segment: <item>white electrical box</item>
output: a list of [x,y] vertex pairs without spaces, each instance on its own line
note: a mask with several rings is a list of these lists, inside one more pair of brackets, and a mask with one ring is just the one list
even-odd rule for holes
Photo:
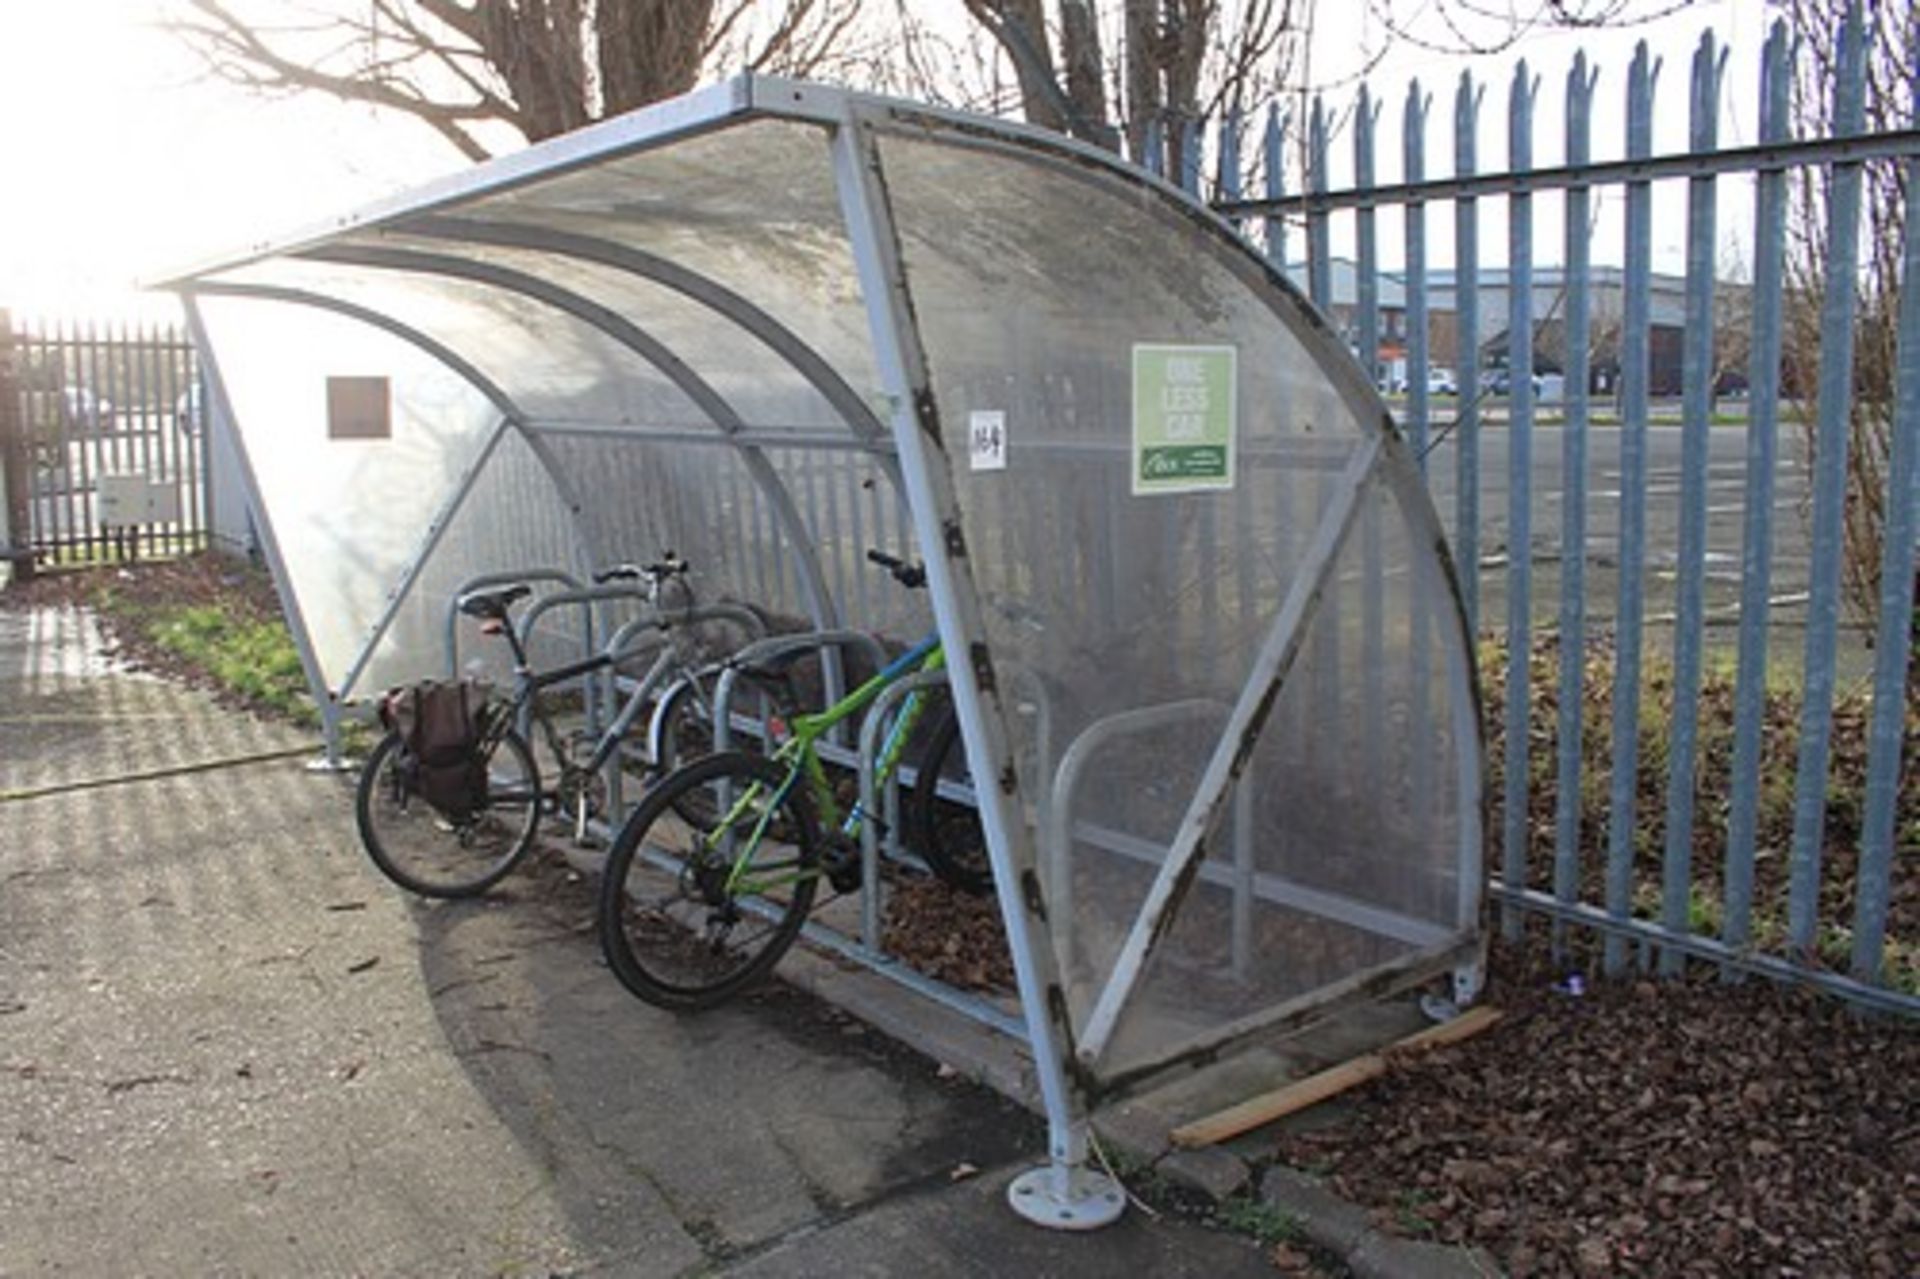
[[105,473],[96,477],[95,510],[98,522],[102,527],[121,527],[174,521],[179,518],[179,501],[176,485],[154,483],[143,473]]

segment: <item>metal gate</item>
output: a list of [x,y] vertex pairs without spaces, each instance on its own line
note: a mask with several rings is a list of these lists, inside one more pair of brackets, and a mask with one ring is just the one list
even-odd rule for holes
[[207,417],[196,356],[184,332],[173,323],[12,320],[0,310],[0,468],[5,470],[6,525],[13,559],[36,566],[110,562],[189,552],[205,546],[207,535]]

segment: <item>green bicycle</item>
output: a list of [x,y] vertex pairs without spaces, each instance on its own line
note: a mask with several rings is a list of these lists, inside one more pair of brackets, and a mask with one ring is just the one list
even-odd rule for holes
[[[770,970],[799,934],[823,877],[840,893],[860,884],[859,833],[868,816],[857,803],[843,813],[815,746],[832,728],[862,713],[889,685],[912,674],[944,670],[945,656],[935,631],[844,697],[819,713],[794,715],[777,726],[784,738],[772,753],[719,752],[686,764],[652,788],[626,821],[608,855],[601,882],[598,921],[602,951],[618,979],[639,998],[662,1007],[684,1011],[716,1005]],[[936,874],[976,891],[986,881],[983,839],[948,822],[919,834],[920,852]],[[933,811],[932,794],[943,778],[964,785],[964,760],[950,702],[927,736],[916,781],[930,798],[910,812]],[[875,770],[882,779],[895,771],[930,700],[918,689],[906,697],[881,746]],[[872,550],[867,557],[909,588],[925,585],[924,569]]]

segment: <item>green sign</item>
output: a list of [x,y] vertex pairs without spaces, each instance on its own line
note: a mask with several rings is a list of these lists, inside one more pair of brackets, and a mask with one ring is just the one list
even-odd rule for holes
[[1132,493],[1140,495],[1232,489],[1237,421],[1236,347],[1136,344],[1133,348]]

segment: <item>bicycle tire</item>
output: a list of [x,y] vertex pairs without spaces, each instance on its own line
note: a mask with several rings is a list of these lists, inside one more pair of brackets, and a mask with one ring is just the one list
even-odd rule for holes
[[540,787],[536,764],[523,738],[508,729],[488,749],[488,796],[485,804],[468,821],[456,823],[443,816],[413,790],[403,771],[402,738],[392,731],[378,744],[363,766],[356,789],[356,818],[361,840],[372,861],[391,881],[421,896],[448,899],[470,897],[485,892],[512,871],[531,849],[539,821]]
[[[716,1006],[769,971],[795,939],[811,907],[818,884],[820,841],[808,793],[784,766],[757,755],[727,751],[697,760],[674,772],[648,793],[622,828],[608,856],[599,890],[598,929],[603,954],[619,981],[643,1001],[668,1009],[686,1011]],[[736,876],[745,867],[779,881],[764,893],[742,892]],[[747,832],[753,847],[744,853],[732,844],[710,847],[725,821],[728,830]],[[720,792],[697,806],[681,802],[690,791]],[[715,814],[710,820],[688,820],[680,814],[683,807]]]
[[924,745],[917,761],[915,783],[909,795],[904,821],[908,843],[938,878],[960,891],[977,895],[991,891],[994,879],[983,827],[975,807],[939,795],[938,790],[941,779],[972,787],[958,716],[950,701],[945,703],[925,731]]

